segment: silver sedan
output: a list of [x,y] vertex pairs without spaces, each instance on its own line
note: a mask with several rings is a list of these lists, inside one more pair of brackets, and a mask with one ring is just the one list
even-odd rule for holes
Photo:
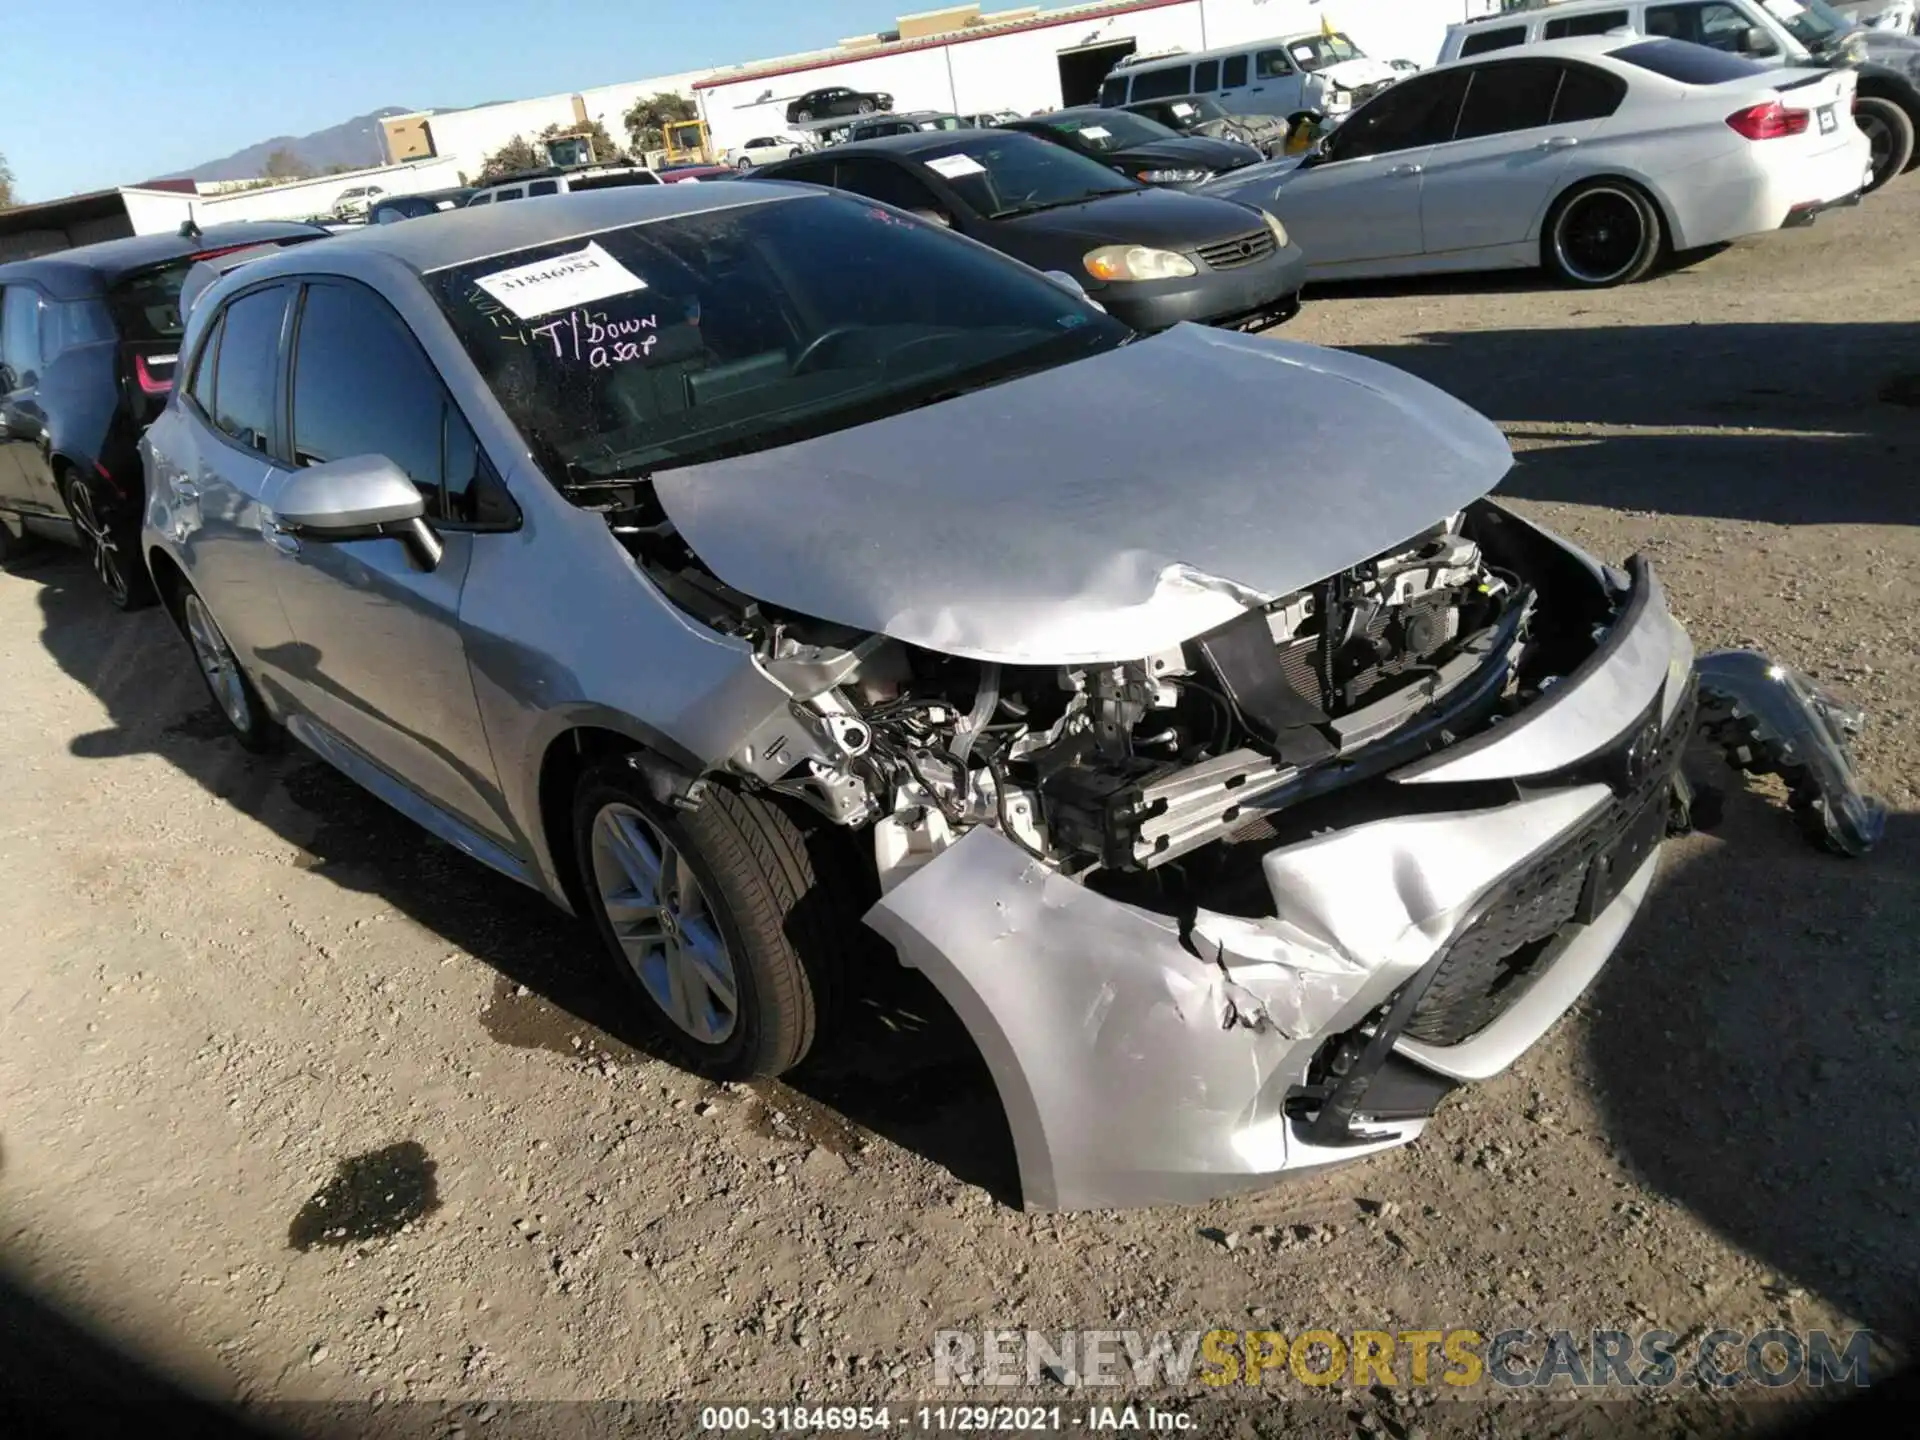
[[[1676,762],[1697,701],[1691,650],[1648,568],[1608,569],[1484,497],[1511,463],[1500,433],[1458,402],[1382,364],[1193,326],[1139,339],[1070,286],[885,205],[806,187],[726,182],[584,194],[421,218],[242,264],[198,297],[182,347],[181,383],[145,441],[151,501],[143,540],[155,579],[239,742],[264,751],[288,734],[467,855],[590,919],[636,1004],[683,1063],[716,1077],[779,1073],[805,1056],[858,966],[900,960],[925,972],[976,1037],[1009,1114],[1028,1204],[1057,1207],[1192,1199],[1412,1140],[1447,1090],[1510,1065],[1591,981],[1647,893],[1663,838],[1686,817]],[[1740,710],[1749,758],[1784,744],[1838,766],[1817,816],[1858,839],[1840,739],[1801,734],[1818,700],[1735,661],[1712,693],[1786,698]]]

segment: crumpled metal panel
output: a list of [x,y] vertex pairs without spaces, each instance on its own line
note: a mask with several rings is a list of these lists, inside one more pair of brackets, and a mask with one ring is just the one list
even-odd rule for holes
[[661,473],[654,484],[667,513],[695,552],[725,583],[767,602],[946,653],[1005,663],[1114,663],[1176,644],[1230,620],[1250,603],[1293,591],[1405,541],[1492,489],[1512,463],[1498,428],[1444,392],[1387,365],[1337,351],[1185,325],[1083,361],[795,445]]
[[[1271,852],[1263,862],[1280,918],[1248,920],[1200,912],[1187,950],[1172,919],[1111,900],[1047,869],[993,829],[978,827],[888,892],[865,917],[909,965],[926,973],[968,1029],[992,1072],[1013,1136],[1026,1204],[1040,1209],[1185,1203],[1264,1183],[1280,1173],[1342,1162],[1414,1138],[1422,1124],[1383,1127],[1380,1143],[1332,1150],[1308,1144],[1284,1113],[1284,1100],[1325,1036],[1354,1026],[1436,953],[1476,900],[1506,871],[1581,823],[1610,793],[1595,784],[1489,810],[1380,820]],[[1558,1016],[1532,1011],[1538,1035]]]
[[1720,650],[1701,656],[1696,666],[1704,700],[1702,724],[1721,743],[1733,763],[1750,772],[1779,774],[1789,783],[1790,804],[1804,831],[1824,848],[1846,856],[1864,856],[1884,834],[1886,806],[1864,793],[1857,781],[1850,746],[1865,725],[1865,711],[1846,702],[1809,677],[1754,650]]

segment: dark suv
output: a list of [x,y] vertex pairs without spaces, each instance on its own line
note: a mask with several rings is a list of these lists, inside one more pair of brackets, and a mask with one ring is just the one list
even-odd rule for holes
[[277,246],[323,238],[330,232],[312,224],[252,222],[110,241],[0,266],[0,560],[37,534],[87,548],[114,605],[131,610],[151,602],[154,592],[136,545],[146,498],[136,441],[170,394],[184,319],[180,309],[181,286],[195,263],[261,245]]

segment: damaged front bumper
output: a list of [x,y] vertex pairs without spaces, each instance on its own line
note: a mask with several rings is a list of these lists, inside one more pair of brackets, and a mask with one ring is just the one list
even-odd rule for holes
[[[1048,868],[992,828],[975,829],[887,893],[865,918],[946,996],[993,1073],[1014,1141],[1027,1206],[1064,1209],[1194,1202],[1410,1142],[1451,1087],[1503,1071],[1573,1004],[1612,953],[1649,890],[1679,794],[1679,757],[1695,725],[1693,650],[1648,568],[1638,565],[1614,627],[1590,660],[1529,711],[1468,742],[1395,773],[1386,783],[1407,786],[1408,811],[1269,850],[1260,862],[1273,911],[1254,919],[1199,910],[1188,922],[1109,898]],[[1708,657],[1708,698],[1778,735],[1822,787],[1836,710],[1809,722],[1807,691],[1776,681],[1755,685],[1749,664]],[[1859,833],[1860,816],[1843,801],[1825,810]],[[1487,779],[1503,781],[1508,803],[1487,804]]]

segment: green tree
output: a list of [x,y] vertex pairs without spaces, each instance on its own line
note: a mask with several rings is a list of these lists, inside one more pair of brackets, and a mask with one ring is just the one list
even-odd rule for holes
[[287,181],[311,178],[315,173],[313,167],[285,148],[273,150],[266,158],[262,173],[265,178],[277,181]]
[[664,125],[677,121],[698,119],[698,111],[693,101],[678,93],[664,92],[637,100],[621,117],[628,133],[632,150],[639,153],[664,147]]
[[5,160],[4,155],[0,155],[0,210],[11,208],[18,204],[14,191],[14,177]]
[[533,144],[524,136],[516,135],[497,150],[485,157],[475,183],[485,185],[507,174],[539,167],[544,162]]

